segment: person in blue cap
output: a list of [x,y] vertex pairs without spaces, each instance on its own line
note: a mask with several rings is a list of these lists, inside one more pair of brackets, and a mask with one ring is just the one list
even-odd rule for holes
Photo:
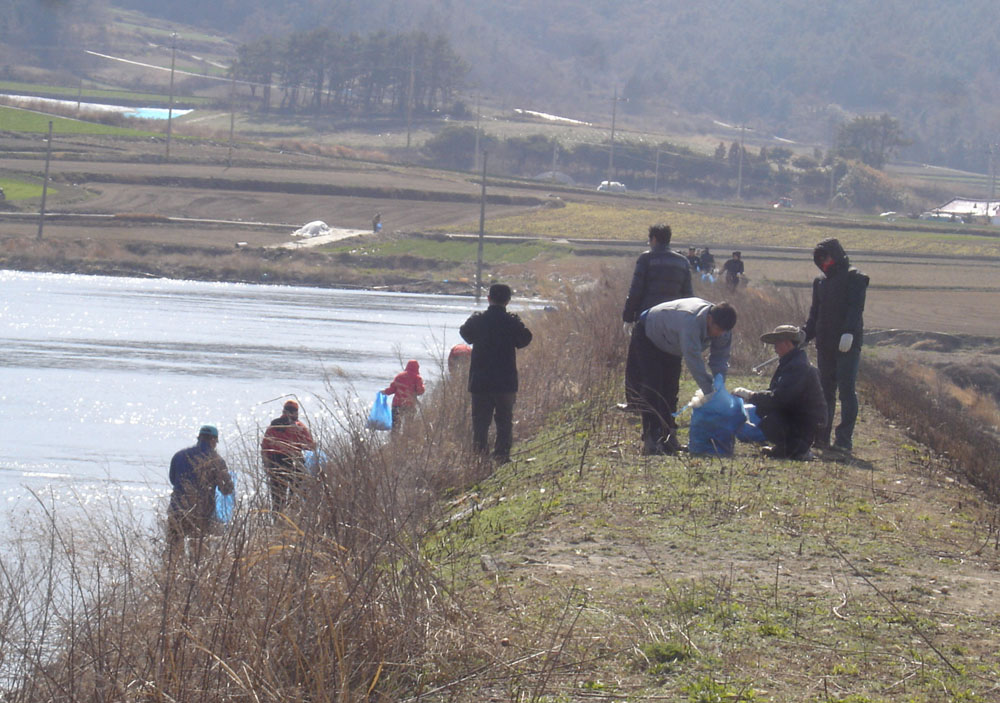
[[186,538],[195,538],[198,542],[197,556],[200,552],[201,540],[214,532],[217,525],[215,494],[216,487],[224,496],[233,494],[234,486],[226,463],[216,450],[219,434],[215,426],[205,425],[200,428],[196,445],[176,452],[170,463],[169,478],[173,488],[167,518],[167,530],[169,557],[173,559],[179,552],[186,552]]

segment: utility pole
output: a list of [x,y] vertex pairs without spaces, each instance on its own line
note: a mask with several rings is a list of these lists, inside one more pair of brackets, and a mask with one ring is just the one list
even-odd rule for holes
[[659,164],[660,151],[658,148],[656,152],[655,163],[654,186],[653,191],[654,195],[658,193],[658,186]]
[[480,130],[480,93],[477,91],[476,98],[476,117],[474,141],[474,148],[473,169],[474,173],[479,171]]
[[171,59],[170,80],[168,110],[167,134],[166,145],[165,161],[169,163],[170,157],[170,150],[172,130],[172,113],[174,94],[175,63],[176,53],[176,44],[177,32],[171,33]]
[[742,124],[740,128],[739,153],[738,166],[737,197],[738,201],[742,199],[742,175],[744,152],[744,136],[745,124]]
[[415,47],[411,53],[411,57],[409,73],[409,78],[407,96],[407,130],[406,149],[409,150],[411,146],[411,128],[413,101],[413,94],[415,78]]
[[483,155],[481,197],[481,206],[479,228],[479,233],[477,255],[477,265],[475,286],[476,290],[475,296],[477,306],[480,302],[482,289],[482,277],[485,221],[486,193],[487,154],[484,150]]
[[831,158],[830,173],[830,179],[829,194],[828,209],[832,209],[833,207],[835,191],[834,193],[835,183],[836,161]]
[[[610,140],[608,175],[607,180],[609,184],[614,178],[614,147],[616,116],[616,110],[619,100],[617,92],[617,86],[615,86],[612,107],[612,116]],[[627,102],[627,98],[621,100]]]
[[43,229],[46,205],[47,187],[49,176],[52,142],[53,121],[49,121],[48,126],[48,130],[46,158],[43,182],[43,188],[40,207],[37,239],[41,240],[43,236]]
[[230,89],[230,124],[228,150],[227,163],[227,167],[232,167],[232,160],[234,141],[235,117],[235,90],[236,86],[235,79],[235,65],[232,70]]
[[998,145],[992,142],[989,146],[990,185],[990,200],[991,202],[996,198],[995,175],[995,151]]

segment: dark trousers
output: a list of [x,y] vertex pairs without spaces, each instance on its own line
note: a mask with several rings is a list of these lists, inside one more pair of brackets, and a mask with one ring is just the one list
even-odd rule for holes
[[283,512],[287,506],[290,498],[304,474],[304,469],[301,462],[292,457],[284,456],[278,459],[272,459],[265,462],[265,466],[270,492],[272,508],[275,512]]
[[394,406],[391,408],[392,418],[392,423],[391,428],[392,432],[396,432],[402,427],[404,420],[414,413],[415,409],[413,406]]
[[[828,420],[817,439],[820,443],[829,444],[832,432],[834,441],[837,445],[852,449],[852,437],[859,410],[859,404],[855,387],[860,361],[860,346],[842,354],[835,347],[832,351],[823,349],[817,346],[817,364],[828,413]],[[833,433],[833,425],[835,414],[836,397],[839,396],[841,407],[840,422]]]
[[682,362],[681,357],[670,354],[661,350],[646,336],[644,323],[640,322],[636,325],[633,340],[635,345],[640,377],[640,398],[643,433],[643,439],[648,442],[666,440],[676,432],[676,422],[672,414],[676,411]]
[[791,457],[805,453],[812,445],[816,437],[818,428],[808,422],[808,415],[800,411],[792,412],[780,410],[773,410],[761,418],[760,427],[766,439],[774,448],[774,456],[783,457]]
[[484,455],[488,452],[488,436],[491,423],[495,420],[496,432],[493,455],[500,458],[509,458],[513,437],[513,411],[517,393],[471,393],[471,403],[473,434],[473,450]]
[[634,326],[630,339],[627,352],[625,371],[625,400],[629,407],[638,407],[640,403],[641,383],[641,379],[639,367],[638,352],[636,340],[636,330]]

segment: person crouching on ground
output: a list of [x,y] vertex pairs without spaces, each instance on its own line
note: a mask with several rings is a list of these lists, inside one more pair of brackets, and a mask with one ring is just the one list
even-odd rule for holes
[[495,421],[496,431],[493,456],[497,463],[509,462],[513,432],[513,411],[518,389],[518,377],[516,363],[516,351],[529,345],[533,335],[516,314],[507,312],[506,308],[512,296],[511,288],[504,284],[493,284],[488,291],[488,310],[472,314],[459,329],[461,337],[472,346],[468,388],[471,395],[471,408],[473,431],[473,451],[484,456],[488,451],[488,437],[490,425]]
[[[731,347],[731,332],[737,321],[736,310],[725,301],[716,305],[700,298],[690,297],[659,304],[642,313],[636,325],[635,332],[641,383],[640,391],[642,421],[643,455],[673,454],[680,450],[673,413],[676,411],[682,360],[707,399],[714,393],[713,375],[727,373]],[[710,348],[709,372],[702,357],[703,351]]]
[[416,407],[416,397],[423,394],[425,390],[424,384],[419,372],[419,363],[415,360],[408,360],[404,371],[397,374],[391,384],[382,392],[386,395],[393,395],[392,410],[392,432],[396,431],[401,427],[404,417],[413,413]]
[[767,390],[755,392],[745,388],[736,388],[732,394],[754,405],[761,420],[760,428],[771,447],[765,449],[765,453],[773,457],[797,460],[809,460],[813,458],[810,448],[827,421],[827,410],[818,370],[810,364],[805,349],[801,347],[805,340],[805,332],[795,325],[782,325],[761,336],[761,342],[773,345],[779,360]]
[[180,553],[184,553],[187,538],[197,539],[196,557],[200,552],[203,538],[214,533],[217,529],[215,488],[225,495],[233,495],[234,487],[226,462],[216,451],[219,436],[216,426],[206,425],[201,427],[195,445],[177,452],[172,458],[169,470],[169,479],[173,487],[167,518],[168,546],[168,557],[171,561]]
[[316,445],[308,428],[298,419],[299,405],[295,400],[287,400],[284,405],[281,416],[272,420],[261,442],[262,457],[270,489],[272,508],[275,512],[283,511],[294,487],[305,474],[303,450],[315,450]]

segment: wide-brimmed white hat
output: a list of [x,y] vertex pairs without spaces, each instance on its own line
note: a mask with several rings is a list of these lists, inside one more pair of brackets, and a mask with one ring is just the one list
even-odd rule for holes
[[803,330],[797,326],[793,325],[778,325],[772,332],[764,334],[760,338],[762,342],[769,344],[773,344],[777,342],[786,340],[794,343],[799,346],[805,338],[805,334]]

